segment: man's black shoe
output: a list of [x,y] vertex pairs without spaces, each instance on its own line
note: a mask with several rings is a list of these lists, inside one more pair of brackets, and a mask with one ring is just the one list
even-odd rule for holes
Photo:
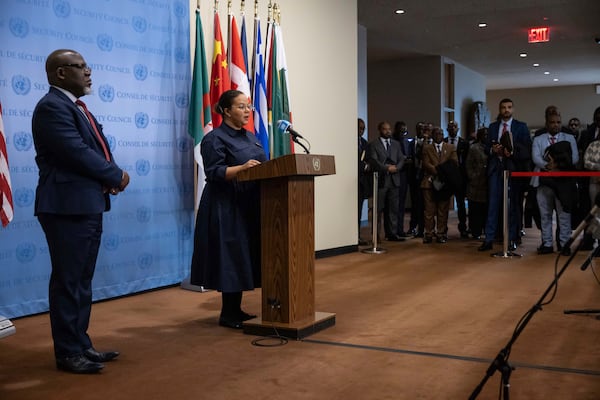
[[424,236],[423,241],[424,244],[427,244],[432,243],[432,236],[426,235],[428,236]]
[[118,351],[98,352],[93,347],[84,351],[84,356],[89,360],[93,362],[100,363],[110,361],[118,357],[120,353]]
[[511,241],[508,245],[508,251],[515,251],[517,248],[517,242],[513,241]]
[[563,247],[560,253],[561,255],[566,256],[570,256],[571,254],[571,249],[568,247]]
[[492,250],[493,246],[493,243],[489,241],[485,241],[478,249],[478,251],[487,251]]
[[538,247],[537,252],[539,254],[550,254],[554,252],[554,249],[552,248],[554,247],[541,245],[542,246]]
[[56,365],[59,370],[80,374],[91,374],[99,372],[104,366],[103,364],[91,361],[86,357],[82,354],[74,356],[56,359]]

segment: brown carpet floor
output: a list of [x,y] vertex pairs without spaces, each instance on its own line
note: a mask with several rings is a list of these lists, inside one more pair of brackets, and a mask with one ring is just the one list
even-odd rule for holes
[[[508,342],[518,321],[539,299],[553,279],[555,255],[536,255],[540,232],[530,228],[519,251],[523,258],[496,258],[476,251],[479,242],[459,239],[453,221],[449,243],[424,245],[418,238],[401,243],[381,243],[389,252],[377,256],[360,252],[316,260],[316,311],[336,313],[336,325],[299,341],[290,341],[283,346],[259,347],[251,343],[256,337],[217,326],[221,294],[214,292],[198,293],[174,287],[94,304],[90,332],[98,349],[119,349],[122,353],[118,360],[108,363],[101,374],[90,376],[73,375],[55,370],[47,313],[14,320],[18,333],[0,340],[0,400],[77,399],[365,399],[467,399],[486,374],[491,361]],[[600,286],[592,273],[600,270],[600,262],[583,272],[579,268],[589,251],[577,255],[560,280],[555,300],[536,313],[514,343],[509,361],[516,367],[510,379],[512,399],[600,399],[600,321],[592,314],[563,314],[564,309],[600,308]],[[498,399],[500,375],[497,371],[483,387],[478,399]],[[244,294],[243,308],[256,314],[260,309],[260,289]],[[559,258],[559,270],[567,259]]]

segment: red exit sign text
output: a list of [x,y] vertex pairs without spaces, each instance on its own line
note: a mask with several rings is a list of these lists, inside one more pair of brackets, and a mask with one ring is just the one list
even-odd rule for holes
[[528,42],[530,43],[549,42],[550,38],[550,31],[549,27],[536,27],[534,28],[529,28],[528,31]]

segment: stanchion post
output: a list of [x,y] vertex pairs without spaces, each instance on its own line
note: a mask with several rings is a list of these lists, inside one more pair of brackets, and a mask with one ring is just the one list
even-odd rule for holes
[[509,192],[509,184],[510,170],[504,170],[503,173],[503,251],[498,253],[493,253],[492,256],[497,257],[507,258],[516,257],[520,257],[522,255],[508,251],[509,237],[508,227],[509,221],[509,207],[510,203]]

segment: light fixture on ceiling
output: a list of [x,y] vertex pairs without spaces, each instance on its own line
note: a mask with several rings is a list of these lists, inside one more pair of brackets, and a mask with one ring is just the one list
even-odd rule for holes
[[522,58],[523,58],[527,57],[527,53],[523,53],[525,52],[521,53],[518,55]]
[[549,75],[551,73],[549,71],[545,71],[544,73],[545,75]]
[[538,67],[541,65],[538,63],[533,63],[533,67]]
[[487,27],[487,23],[484,22],[480,22],[478,25],[479,28],[483,28]]
[[553,80],[554,82],[558,82],[560,80],[558,78],[554,78]]
[[395,14],[404,14],[405,12],[405,10],[400,9],[396,9],[398,10],[395,10]]

